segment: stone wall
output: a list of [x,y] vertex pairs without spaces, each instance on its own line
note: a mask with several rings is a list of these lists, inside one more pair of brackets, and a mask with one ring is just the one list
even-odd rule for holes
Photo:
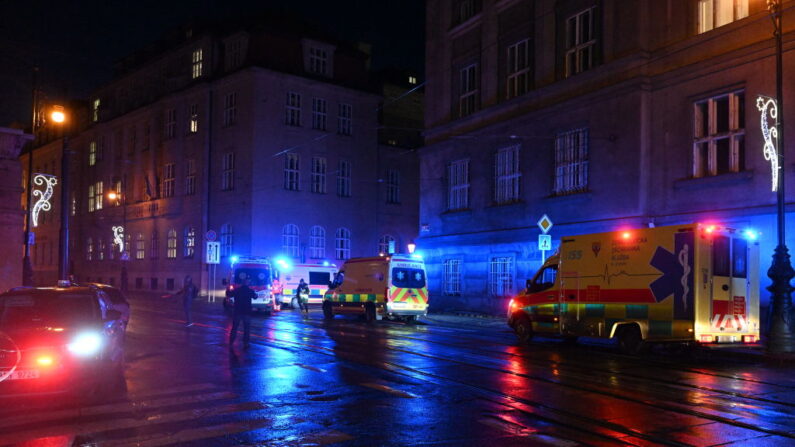
[[24,218],[24,212],[21,208],[20,198],[23,191],[22,186],[22,170],[18,157],[23,146],[31,137],[19,130],[0,127],[0,292],[22,284],[22,269]]

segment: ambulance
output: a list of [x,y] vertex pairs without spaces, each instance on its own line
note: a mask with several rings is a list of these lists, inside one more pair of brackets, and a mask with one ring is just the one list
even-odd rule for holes
[[308,284],[310,290],[309,301],[310,304],[320,304],[337,270],[336,266],[332,264],[323,265],[317,264],[302,264],[290,265],[286,263],[277,263],[279,291],[274,293],[278,303],[290,305],[294,310],[299,308],[296,296],[296,291],[301,278]]
[[637,354],[651,343],[678,342],[711,344],[734,343],[758,343],[760,332],[759,289],[759,254],[756,233],[706,224],[690,224],[563,237],[558,252],[547,260],[522,292],[509,302],[508,323],[523,344],[535,335],[558,336],[572,340],[580,336],[616,338],[621,352]]
[[273,279],[273,269],[269,259],[265,257],[248,256],[244,257],[240,257],[235,257],[227,278],[223,279],[222,283],[226,286],[226,295],[224,301],[224,307],[229,308],[233,307],[234,301],[232,294],[236,287],[240,287],[246,279],[250,280],[249,287],[257,294],[256,298],[252,300],[252,309],[262,311],[269,313],[274,310],[274,298],[271,290],[271,286]]
[[331,319],[336,314],[355,314],[362,315],[369,321],[380,320],[384,317],[414,322],[419,316],[427,315],[428,305],[428,292],[425,266],[421,257],[414,255],[393,254],[395,255],[361,258],[353,258],[346,261],[325,294],[322,307],[325,319]]

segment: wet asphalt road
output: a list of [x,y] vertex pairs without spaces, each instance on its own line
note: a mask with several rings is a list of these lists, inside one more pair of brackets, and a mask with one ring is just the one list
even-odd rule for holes
[[133,315],[128,329],[125,387],[101,396],[77,398],[61,395],[0,398],[0,445],[53,446],[83,445],[122,446],[202,445],[317,446],[433,445],[438,446],[713,445],[771,446],[795,444],[795,368],[719,360],[679,353],[655,352],[639,358],[618,355],[605,343],[581,343],[571,346],[552,340],[539,340],[521,348],[503,321],[434,315],[415,325],[384,321],[369,325],[355,318],[339,316],[327,323],[317,308],[306,318],[291,310],[253,318],[252,346],[228,348],[227,335],[232,322],[219,303],[196,302],[193,328],[185,328],[179,304],[171,299],[132,297]]

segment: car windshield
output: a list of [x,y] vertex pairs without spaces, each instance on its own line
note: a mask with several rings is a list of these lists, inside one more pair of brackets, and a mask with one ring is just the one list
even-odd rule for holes
[[263,286],[270,285],[270,272],[268,269],[248,268],[239,268],[235,270],[234,283],[238,284],[242,284],[244,279],[250,279],[252,286]]
[[94,296],[69,294],[60,294],[48,296],[26,295],[17,295],[0,297],[0,328],[27,326],[32,327],[68,327],[97,320],[98,308]]
[[425,287],[425,274],[423,270],[410,268],[394,268],[392,271],[392,284],[397,287],[406,288],[420,288]]

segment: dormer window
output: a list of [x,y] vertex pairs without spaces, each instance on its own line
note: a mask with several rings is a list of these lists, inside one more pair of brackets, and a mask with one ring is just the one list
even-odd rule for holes
[[308,40],[304,40],[303,44],[304,56],[304,63],[305,69],[308,73],[328,77],[333,77],[333,64],[334,46],[326,44],[322,42]]
[[309,71],[316,74],[327,75],[328,55],[326,51],[322,49],[318,48],[311,47],[309,50]]
[[229,38],[225,42],[225,67],[227,71],[234,70],[244,64],[246,57],[247,38],[245,34],[239,34]]

